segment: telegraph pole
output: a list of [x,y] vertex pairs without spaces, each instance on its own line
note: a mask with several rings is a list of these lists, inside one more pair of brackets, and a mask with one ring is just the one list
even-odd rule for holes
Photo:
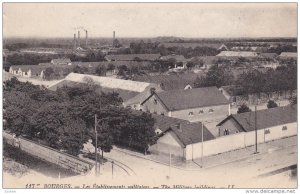
[[201,123],[201,169],[203,165],[203,138],[204,140],[203,135],[203,120]]
[[113,177],[113,173],[114,161],[110,162],[112,163],[112,179]]
[[98,164],[97,159],[97,123],[98,125],[97,120],[97,116],[95,113],[95,175],[98,176],[98,167],[97,162]]
[[255,104],[255,154],[259,153],[258,152],[257,147],[257,107]]

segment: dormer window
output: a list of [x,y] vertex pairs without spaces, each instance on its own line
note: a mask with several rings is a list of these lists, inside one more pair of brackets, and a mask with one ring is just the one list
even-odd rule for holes
[[190,113],[187,115],[192,116],[195,114],[193,112],[188,112]]
[[204,114],[204,112],[205,111],[201,110],[200,109],[199,114]]
[[215,111],[212,109],[213,108],[209,109],[209,111],[207,112],[212,113]]

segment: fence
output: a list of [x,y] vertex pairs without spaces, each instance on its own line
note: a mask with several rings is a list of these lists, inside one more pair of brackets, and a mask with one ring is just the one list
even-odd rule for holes
[[93,164],[74,156],[67,154],[46,146],[40,144],[24,138],[22,137],[14,137],[13,135],[6,132],[3,132],[3,137],[5,142],[15,147],[17,147],[23,151],[29,154],[41,159],[60,166],[64,168],[72,171],[76,173],[83,174],[88,172],[93,166]]

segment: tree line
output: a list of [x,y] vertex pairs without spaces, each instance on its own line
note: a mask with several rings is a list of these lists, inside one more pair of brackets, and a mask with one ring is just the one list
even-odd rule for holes
[[246,94],[258,93],[262,92],[266,93],[284,91],[291,91],[297,89],[297,66],[295,65],[280,66],[275,69],[269,69],[266,71],[260,71],[255,69],[251,69],[246,71],[241,74],[235,79],[233,74],[231,70],[225,68],[219,67],[216,65],[209,70],[205,76],[197,78],[194,83],[194,87],[204,87],[215,86],[219,87],[229,85],[235,85],[238,89],[242,89],[243,93]]
[[50,91],[43,87],[35,86],[28,82],[19,82],[16,78],[12,78],[4,83],[4,117],[5,121],[4,126],[4,130],[9,130],[17,135],[21,135],[56,149],[61,150],[76,156],[83,147],[83,145],[88,139],[92,139],[94,145],[95,139],[95,115],[97,115],[99,124],[97,128],[98,136],[98,148],[105,152],[109,152],[112,148],[112,145],[120,145],[134,148],[145,153],[150,146],[156,142],[156,135],[153,127],[154,123],[154,119],[149,114],[141,112],[136,112],[121,106],[122,100],[117,93],[103,93],[100,88],[91,83],[73,87],[65,87],[60,88],[56,91]]

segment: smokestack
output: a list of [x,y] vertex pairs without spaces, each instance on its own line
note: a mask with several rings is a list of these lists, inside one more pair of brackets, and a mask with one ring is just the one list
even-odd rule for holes
[[112,45],[114,48],[115,44],[114,46],[115,42],[115,31],[113,31],[113,43]]
[[80,31],[78,29],[78,46],[80,46]]
[[86,49],[88,45],[88,31],[86,29],[85,33],[86,32],[85,43]]
[[76,49],[76,33],[74,33],[74,49]]

